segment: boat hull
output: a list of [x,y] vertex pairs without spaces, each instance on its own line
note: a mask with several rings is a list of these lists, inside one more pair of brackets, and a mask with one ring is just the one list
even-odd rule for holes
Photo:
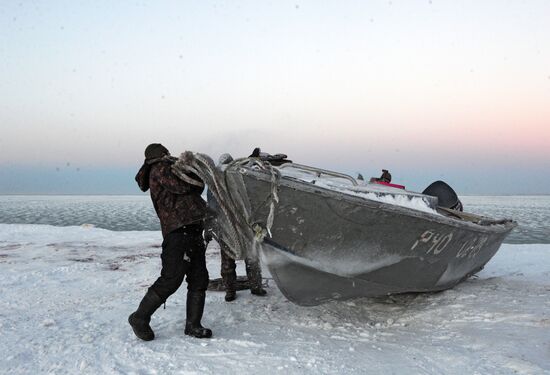
[[[278,197],[271,234],[261,245],[261,256],[283,294],[291,301],[300,305],[315,305],[332,300],[378,296],[398,293],[436,291],[450,288],[481,269],[495,254],[506,236],[515,225],[512,221],[491,225],[480,225],[447,217],[436,213],[424,212],[345,194],[304,182],[282,178],[278,184]],[[252,221],[264,225],[268,214],[271,190],[270,176],[261,172],[241,168],[237,171],[228,171],[227,177],[243,188],[249,203],[249,216]]]

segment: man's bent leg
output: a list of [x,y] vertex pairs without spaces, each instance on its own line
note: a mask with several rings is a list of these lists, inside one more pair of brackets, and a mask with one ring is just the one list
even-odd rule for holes
[[232,301],[236,299],[236,281],[237,277],[236,272],[236,264],[235,260],[231,258],[228,254],[226,250],[227,246],[223,241],[220,241],[221,257],[221,271],[222,281],[226,292],[225,299],[227,302]]
[[154,333],[150,326],[151,315],[165,302],[167,298],[177,290],[181,284],[190,262],[184,259],[184,238],[179,229],[168,234],[164,240],[162,246],[163,250],[161,255],[162,265],[161,275],[149,289],[147,293],[142,300],[137,310],[129,316],[128,320],[136,336],[146,341],[154,340]]
[[191,260],[190,256],[186,254],[187,246],[187,236],[184,232],[184,228],[180,228],[167,235],[163,242],[162,246],[163,250],[161,255],[162,265],[161,275],[151,287],[164,301],[171,295],[176,292],[181,285],[190,266]]
[[262,284],[261,266],[258,259],[246,258],[245,261],[246,271],[250,287],[251,293],[255,295],[262,296],[266,295],[267,292],[263,289]]

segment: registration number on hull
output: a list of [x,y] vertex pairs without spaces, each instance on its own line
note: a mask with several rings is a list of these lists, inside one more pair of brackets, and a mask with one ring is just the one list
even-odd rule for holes
[[[416,251],[425,253],[426,255],[430,254],[437,255],[444,251],[453,240],[453,232],[444,233],[431,229],[430,229],[423,232],[411,246],[411,251]],[[456,255],[457,258],[472,258],[476,256],[486,243],[489,238],[486,236],[477,236],[458,244],[459,250]]]

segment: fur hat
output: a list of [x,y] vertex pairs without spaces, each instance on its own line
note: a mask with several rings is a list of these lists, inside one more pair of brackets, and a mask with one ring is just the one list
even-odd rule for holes
[[221,154],[218,160],[218,165],[223,165],[231,163],[233,161],[233,157],[228,153]]
[[162,144],[158,143],[155,143],[148,145],[145,150],[145,157],[147,160],[160,158],[166,155],[170,154],[167,148],[162,145]]

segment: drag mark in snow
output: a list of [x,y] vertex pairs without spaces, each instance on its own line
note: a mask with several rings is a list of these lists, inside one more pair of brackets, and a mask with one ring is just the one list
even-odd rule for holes
[[258,343],[250,341],[244,340],[238,340],[232,339],[227,341],[231,344],[236,345],[241,347],[250,348],[265,348],[267,344],[262,343]]
[[23,246],[19,244],[8,244],[6,245],[2,245],[0,246],[0,250],[6,251],[7,250],[16,250],[21,248]]
[[84,258],[69,258],[68,260],[77,262],[81,262],[86,263],[93,262],[95,259],[92,257],[86,257]]

